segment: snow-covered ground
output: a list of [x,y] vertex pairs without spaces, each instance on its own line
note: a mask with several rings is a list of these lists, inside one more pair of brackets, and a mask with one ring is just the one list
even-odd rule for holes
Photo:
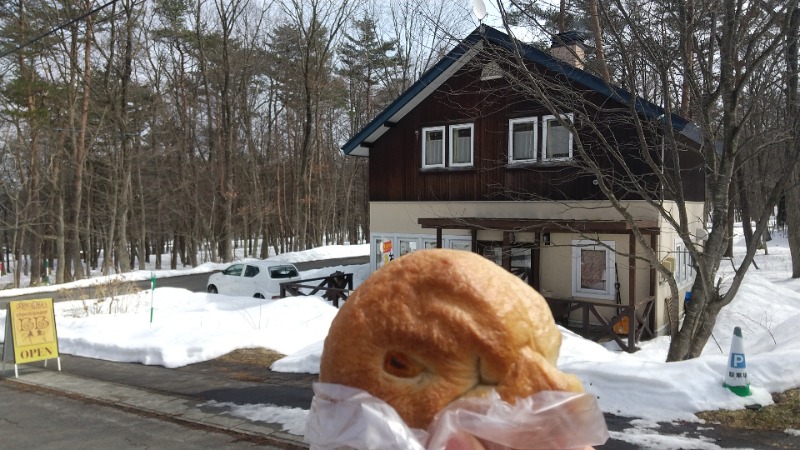
[[[776,234],[769,244],[769,256],[760,251],[756,259],[759,269],[751,268],[735,300],[721,311],[712,337],[701,357],[689,361],[665,363],[669,340],[666,336],[642,343],[641,350],[631,355],[594,343],[565,330],[559,365],[563,371],[579,375],[588,391],[596,396],[603,412],[641,419],[636,432],[611,436],[633,443],[654,442],[651,437],[658,434],[656,422],[677,420],[698,421],[696,412],[721,409],[741,409],[752,403],[771,405],[771,394],[800,386],[800,280],[791,279],[791,260],[785,238]],[[267,347],[289,355],[271,366],[276,371],[317,373],[323,340],[337,310],[318,296],[271,300],[193,293],[182,289],[158,288],[123,297],[56,303],[56,312],[60,352],[109,360],[178,367],[218,357],[239,348]],[[754,395],[740,398],[723,387],[734,329],[738,325],[743,331],[748,376]],[[267,405],[234,407],[233,414],[258,420],[284,423],[285,430],[302,435],[306,412]],[[369,254],[367,245],[321,247],[307,252],[285,254],[274,258],[290,262]],[[661,440],[661,448],[719,448],[711,442],[678,443]],[[159,279],[188,271],[135,272],[114,278],[149,279],[153,272]],[[335,268],[353,273],[356,287],[369,275],[368,265]],[[40,291],[45,299],[47,287],[0,291],[0,297]],[[210,272],[226,265],[206,264],[190,270],[195,273]],[[304,278],[329,275],[333,268],[302,272]],[[101,277],[69,284],[73,287],[101,281]],[[723,276],[730,276],[731,264],[723,264]],[[0,311],[0,326],[5,327],[5,311]],[[788,434],[798,435],[800,431],[787,429]],[[735,249],[743,251],[743,241]]]

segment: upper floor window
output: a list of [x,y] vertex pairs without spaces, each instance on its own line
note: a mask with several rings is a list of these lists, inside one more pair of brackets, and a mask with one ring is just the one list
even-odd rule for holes
[[569,129],[560,122],[563,121],[572,122],[574,116],[571,114],[560,115],[561,121],[557,117],[552,115],[543,117],[542,124],[542,160],[564,160],[573,158],[573,136]]
[[528,162],[536,160],[537,146],[537,119],[533,117],[513,119],[509,120],[509,152],[508,150],[509,163],[518,162]]
[[473,153],[473,124],[465,124],[461,125],[455,125],[450,127],[450,166],[468,166],[472,165]]
[[474,153],[474,124],[464,124],[452,125],[448,127],[443,126],[435,127],[427,127],[422,129],[422,168],[473,166]]
[[424,128],[422,130],[423,135],[422,146],[423,167],[444,167],[444,152],[445,126]]

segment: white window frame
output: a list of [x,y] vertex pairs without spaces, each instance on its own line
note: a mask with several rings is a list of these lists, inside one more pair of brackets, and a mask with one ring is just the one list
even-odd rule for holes
[[[523,162],[535,162],[538,158],[538,117],[522,117],[524,118],[509,119],[508,159],[509,164]],[[533,158],[517,159],[514,156],[514,125],[519,124],[520,123],[533,123]]]
[[[416,251],[429,248],[435,248],[436,242],[436,236],[428,234],[398,233],[386,232],[388,233],[377,233],[371,234],[370,247],[370,270],[374,271],[383,266],[383,258],[382,245],[384,241],[392,241],[392,249],[390,261],[400,257],[401,245],[401,241],[408,241],[416,243]],[[462,248],[471,249],[471,238],[467,236],[453,235],[445,235],[443,238],[443,248]]]
[[370,266],[372,271],[376,270],[380,268],[384,265],[383,256],[382,246],[384,241],[392,241],[392,251],[393,253],[395,248],[394,243],[394,239],[391,238],[391,236],[379,235],[373,235],[370,248],[371,252],[370,260],[371,258]]
[[446,248],[457,250],[468,251],[472,251],[472,239],[449,238]]
[[[449,127],[448,158],[449,167],[469,167],[473,165],[474,151],[474,124],[472,123],[464,124],[452,125]],[[464,129],[470,129],[469,158],[468,162],[464,162],[458,163],[454,162],[454,154],[455,140],[454,138],[455,132]]]
[[694,280],[695,275],[694,271],[694,267],[692,263],[692,258],[681,239],[675,239],[675,268],[673,273],[677,286],[681,288],[691,284]]
[[[573,271],[572,282],[572,294],[576,297],[582,297],[602,299],[616,299],[615,284],[616,284],[615,257],[615,241],[572,240],[572,267]],[[597,250],[601,250],[605,252],[606,262],[605,274],[606,286],[605,290],[590,289],[581,287],[581,278],[582,274],[581,267],[581,249]]]
[[[422,155],[422,167],[424,168],[445,167],[446,158],[445,157],[446,148],[446,144],[445,140],[447,135],[445,126],[438,126],[434,127],[422,127]],[[438,164],[426,164],[426,156],[427,152],[426,145],[427,141],[426,137],[428,132],[432,132],[434,131],[439,131],[442,133],[441,158],[442,163]]]
[[[420,250],[419,243],[420,239],[417,237],[411,237],[411,238],[403,236],[399,236],[397,239],[398,243],[398,257],[410,253]],[[410,244],[407,252],[403,253],[403,244],[404,242]]]
[[[542,161],[564,161],[573,159],[573,145],[574,137],[572,133],[569,134],[568,151],[568,156],[564,157],[550,158],[547,157],[548,141],[548,123],[552,121],[558,122],[556,115],[547,115],[542,118],[542,140],[541,157]],[[561,119],[574,123],[573,118],[573,113],[569,113],[560,115]]]

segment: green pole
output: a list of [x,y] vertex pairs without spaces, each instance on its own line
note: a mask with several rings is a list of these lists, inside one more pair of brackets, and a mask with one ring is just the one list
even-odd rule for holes
[[154,307],[153,309],[154,297],[154,291],[156,287],[156,277],[154,273],[155,272],[151,272],[151,300],[150,319],[150,323],[152,326]]

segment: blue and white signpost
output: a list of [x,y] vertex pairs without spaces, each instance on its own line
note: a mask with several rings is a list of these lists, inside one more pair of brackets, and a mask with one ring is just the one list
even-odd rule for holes
[[735,326],[725,380],[723,386],[727,388],[735,394],[742,397],[746,397],[751,395],[750,384],[747,375],[746,361],[741,328]]

